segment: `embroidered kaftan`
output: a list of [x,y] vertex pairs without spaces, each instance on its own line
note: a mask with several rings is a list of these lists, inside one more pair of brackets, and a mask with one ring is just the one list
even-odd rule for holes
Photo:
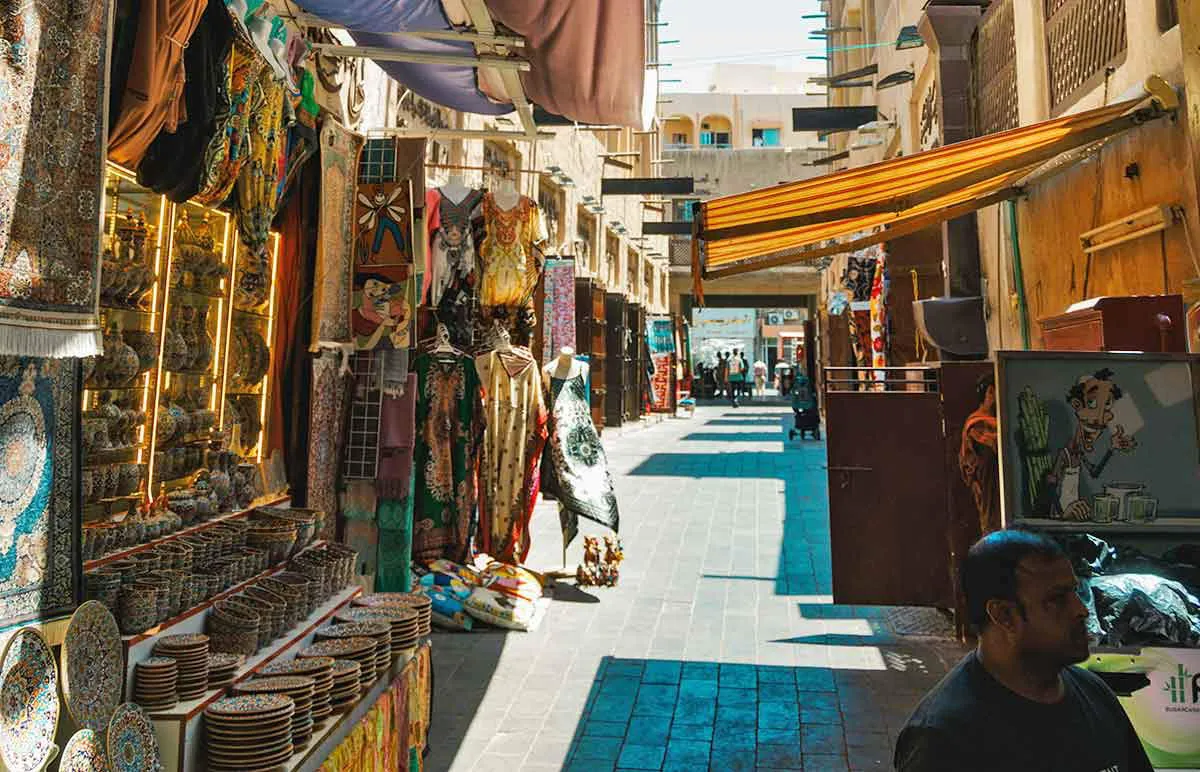
[[476,362],[483,385],[487,426],[480,463],[480,521],[478,549],[500,561],[518,565],[526,557],[529,547],[528,526],[540,487],[540,461],[546,438],[547,415],[540,372],[528,350],[515,349],[512,354],[488,353],[477,358]]
[[488,192],[483,196],[482,206],[487,234],[478,254],[482,271],[481,304],[485,306],[502,306],[513,308],[526,305],[531,299],[542,269],[542,260],[534,246],[546,239],[540,214],[533,201],[523,195],[512,209],[505,210],[498,205],[492,193]]
[[418,379],[416,418],[417,431],[414,455],[415,484],[413,558],[422,562],[444,557],[462,564],[469,556],[469,541],[476,508],[478,459],[485,421],[481,400],[480,381],[474,362],[466,356],[421,354],[416,359],[414,368]]

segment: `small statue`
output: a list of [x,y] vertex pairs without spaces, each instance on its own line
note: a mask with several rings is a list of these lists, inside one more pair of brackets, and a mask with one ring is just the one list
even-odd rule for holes
[[605,536],[603,542],[604,550],[602,555],[600,537],[588,536],[584,539],[584,563],[577,568],[576,579],[579,586],[592,586],[615,587],[619,581],[619,567],[624,558],[622,545],[617,537]]

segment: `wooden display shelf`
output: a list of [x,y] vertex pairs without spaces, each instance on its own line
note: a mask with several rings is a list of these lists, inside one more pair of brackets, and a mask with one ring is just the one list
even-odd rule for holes
[[148,542],[116,552],[107,555],[84,563],[84,571],[90,571],[115,561],[127,558],[138,553],[182,537],[200,532],[226,521],[246,516],[259,507],[281,505],[289,500],[289,496],[282,496],[255,502],[247,509],[231,512],[216,516],[203,522]]
[[1013,526],[1039,531],[1072,533],[1079,532],[1091,532],[1109,534],[1145,535],[1150,534],[1193,534],[1200,533],[1200,517],[1161,517],[1151,522],[1135,522],[1119,521],[1109,522],[1075,521],[1041,518],[1031,518],[1019,519],[1012,521]]
[[[232,687],[208,690],[203,697],[179,703],[172,709],[149,713],[162,753],[163,769],[167,772],[192,772],[203,768],[202,724],[204,710],[226,694]],[[246,660],[236,673],[233,685],[253,677],[254,671],[273,661],[309,645],[318,629],[362,592],[362,588],[356,584],[343,589],[318,608],[289,633]],[[195,614],[159,634],[199,633],[204,631],[205,614]],[[135,670],[134,665],[152,655],[154,640],[152,636],[129,649],[127,659],[129,674]],[[127,688],[131,688],[132,676],[127,674]],[[315,740],[309,747],[316,747]]]

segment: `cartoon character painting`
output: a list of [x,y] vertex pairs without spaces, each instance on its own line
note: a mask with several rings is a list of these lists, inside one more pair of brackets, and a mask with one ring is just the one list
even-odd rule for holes
[[380,273],[358,272],[355,276],[355,289],[354,306],[351,313],[351,321],[357,349],[369,351],[378,347],[394,349],[405,349],[410,345],[409,322],[411,315],[411,308],[407,295],[407,284],[403,281],[396,281]]

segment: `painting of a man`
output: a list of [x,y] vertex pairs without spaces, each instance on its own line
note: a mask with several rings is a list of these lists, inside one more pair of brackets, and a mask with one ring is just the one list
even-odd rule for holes
[[409,344],[409,323],[411,312],[404,282],[394,282],[384,275],[375,273],[356,273],[355,278],[355,304],[351,314],[351,322],[357,348],[361,350],[371,350],[379,347],[395,349],[407,348]]
[[[1113,372],[1108,367],[1091,374],[1080,377],[1067,393],[1067,401],[1075,415],[1076,427],[1065,447],[1060,450],[1046,479],[1053,492],[1052,514],[1071,520],[1086,520],[1091,518],[1091,505],[1080,485],[1084,470],[1093,481],[1099,479],[1114,452],[1130,453],[1137,448],[1137,439],[1126,435],[1122,424],[1114,424],[1113,404],[1123,397],[1122,389],[1112,381]],[[1098,439],[1111,428],[1110,448],[1097,460],[1090,458]]]

